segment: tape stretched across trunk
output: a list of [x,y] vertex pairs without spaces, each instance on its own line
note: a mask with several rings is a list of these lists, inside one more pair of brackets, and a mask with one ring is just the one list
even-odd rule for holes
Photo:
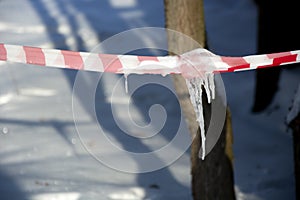
[[[185,76],[197,76],[207,72],[221,73],[228,72],[232,72],[272,67],[300,62],[300,50],[270,54],[252,55],[241,57],[229,57],[216,55],[204,49],[196,49],[182,55],[172,56],[148,56],[126,55],[101,54],[53,49],[45,49],[36,47],[22,46],[18,45],[0,44],[0,60],[5,61],[60,68],[67,68],[71,69],[101,72],[121,73],[128,74],[132,73],[139,74],[159,74],[163,75],[172,74],[181,74]],[[209,66],[205,65],[209,62]]]

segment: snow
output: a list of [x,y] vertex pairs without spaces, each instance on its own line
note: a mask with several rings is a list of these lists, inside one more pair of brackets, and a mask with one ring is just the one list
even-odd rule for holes
[[[191,199],[190,154],[188,146],[190,142],[173,85],[169,76],[143,75],[128,75],[128,94],[125,90],[123,76],[88,72],[81,74],[72,70],[41,68],[35,66],[0,62],[0,199],[85,199],[181,199]],[[226,90],[228,104],[232,113],[234,140],[234,171],[236,192],[239,200],[295,199],[293,164],[292,138],[284,123],[299,83],[300,69],[284,69],[281,77],[280,88],[271,106],[263,113],[254,115],[250,111],[254,90],[255,71],[223,74],[222,77]],[[0,43],[85,51],[92,51],[102,41],[120,32],[137,27],[164,27],[164,14],[163,1],[131,0],[50,0],[33,1],[27,0],[0,0]],[[256,8],[250,0],[205,1],[205,12],[207,23],[208,43],[213,54],[236,56],[255,54],[256,26]],[[150,35],[136,34],[134,43],[167,48],[166,38],[162,37],[154,39]],[[97,50],[108,53],[119,53],[118,44],[109,42]],[[163,55],[167,52],[144,50],[135,53]],[[141,157],[136,157],[134,153],[147,155],[150,151],[151,161]]]

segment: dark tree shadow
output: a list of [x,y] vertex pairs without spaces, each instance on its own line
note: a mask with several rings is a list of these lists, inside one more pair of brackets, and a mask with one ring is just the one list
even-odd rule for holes
[[27,199],[27,196],[25,192],[23,192],[21,187],[15,182],[13,177],[11,177],[4,171],[3,171],[0,166],[0,199],[3,200],[10,200],[14,199],[23,200]]

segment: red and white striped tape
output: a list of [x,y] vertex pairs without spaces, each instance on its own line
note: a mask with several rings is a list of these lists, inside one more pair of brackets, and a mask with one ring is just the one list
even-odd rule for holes
[[[99,54],[84,52],[80,52],[52,49],[46,49],[35,47],[1,44],[0,42],[0,60],[5,61],[53,67],[102,72],[121,73],[152,74],[180,74],[184,71],[180,65],[182,56],[162,56],[158,57],[152,56],[116,55],[110,54]],[[213,72],[231,72],[263,68],[272,67],[300,62],[300,50],[269,54],[253,55],[241,57],[228,57],[215,55],[205,50],[208,54],[199,54],[194,50],[193,56],[198,56],[201,61],[201,57],[209,55],[209,59],[213,64]]]

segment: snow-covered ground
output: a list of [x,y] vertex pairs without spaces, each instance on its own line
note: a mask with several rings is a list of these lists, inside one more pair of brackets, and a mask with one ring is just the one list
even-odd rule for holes
[[[118,75],[90,73],[78,74],[73,70],[52,69],[26,65],[0,62],[0,143],[0,199],[68,199],[72,200],[105,199],[131,200],[136,199],[191,199],[190,170],[189,149],[176,160],[182,149],[171,148],[170,155],[176,161],[169,165],[165,159],[154,153],[153,161],[146,163],[131,155],[124,155],[110,149],[100,133],[104,133],[117,147],[136,153],[145,153],[169,143],[179,128],[173,124],[178,124],[181,119],[178,102],[172,91],[173,87],[169,76],[129,76],[129,95],[125,92],[124,77]],[[241,72],[222,75],[227,93],[228,103],[232,112],[234,137],[235,171],[235,182],[238,200],[295,199],[293,171],[292,138],[284,122],[295,91],[299,82],[300,69],[283,70],[280,85],[280,89],[273,103],[265,113],[254,115],[250,113],[254,90],[254,72]],[[137,27],[164,27],[164,9],[162,0],[149,1],[145,0],[37,0],[0,0],[0,43],[38,46],[43,47],[87,51],[91,51],[102,41],[120,32]],[[206,0],[205,7],[209,47],[215,53],[225,55],[246,55],[255,53],[256,27],[256,8],[250,0],[228,0],[224,1]],[[118,125],[123,127],[136,137],[149,137],[159,126],[165,115],[168,117],[165,126],[159,134],[147,139],[135,140],[125,135]],[[130,91],[135,84],[152,81],[157,83],[143,87],[132,96],[133,101],[130,105],[131,116],[136,124],[132,123],[127,113]],[[162,47],[167,47],[165,37],[154,41],[143,35],[136,35],[137,41],[147,45],[157,43]],[[74,83],[81,91],[95,87],[95,107],[91,106],[85,93],[74,93]],[[146,171],[157,164],[165,168],[145,173],[127,173],[122,171]],[[113,53],[117,50],[110,46],[104,46],[102,50],[108,53]],[[184,133],[188,130],[183,122],[180,132]],[[155,124],[144,129],[139,127],[148,123]],[[117,112],[118,120],[116,125],[113,112]],[[166,111],[159,106],[149,107],[154,104],[162,104]],[[106,156],[97,160],[97,156],[102,154]],[[116,96],[112,97],[112,91],[116,91]],[[111,110],[111,101],[115,110]],[[95,85],[100,77],[100,83]]]

